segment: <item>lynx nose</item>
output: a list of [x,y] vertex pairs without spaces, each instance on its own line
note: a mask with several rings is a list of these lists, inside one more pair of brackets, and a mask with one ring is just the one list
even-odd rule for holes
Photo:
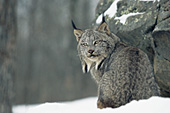
[[95,51],[91,49],[87,51],[89,52],[88,53],[92,54],[92,53]]

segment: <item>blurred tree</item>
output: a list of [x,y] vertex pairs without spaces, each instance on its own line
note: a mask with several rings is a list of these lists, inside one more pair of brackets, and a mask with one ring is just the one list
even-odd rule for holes
[[90,24],[94,17],[95,6],[91,5],[96,3],[89,0],[27,0],[18,0],[17,9],[17,25],[18,29],[17,38],[17,68],[16,75],[14,80],[15,94],[15,104],[30,104],[43,102],[50,101],[63,101],[86,97],[89,96],[95,96],[97,93],[95,82],[88,76],[83,75],[79,58],[77,55],[77,51],[76,49],[77,43],[75,38],[73,34],[73,29],[71,25],[71,20],[73,19],[78,27],[82,28],[86,28],[90,26]]
[[16,34],[16,9],[15,11],[16,5],[16,0],[0,0],[0,113],[11,113],[11,109],[12,101],[11,103],[12,93],[12,78],[14,74],[14,68],[13,63],[14,53]]

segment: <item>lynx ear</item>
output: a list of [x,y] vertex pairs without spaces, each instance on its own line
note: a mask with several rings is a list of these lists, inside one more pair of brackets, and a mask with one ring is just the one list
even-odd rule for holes
[[109,35],[110,35],[110,30],[108,25],[105,21],[105,18],[103,13],[102,23],[100,25],[97,30],[100,32],[103,32]]
[[84,32],[84,31],[78,29],[74,29],[74,34],[76,37],[78,43],[81,37]]
[[84,32],[83,30],[79,29],[77,29],[73,21],[72,20],[72,25],[74,29],[74,34],[76,37],[78,43],[81,37]]

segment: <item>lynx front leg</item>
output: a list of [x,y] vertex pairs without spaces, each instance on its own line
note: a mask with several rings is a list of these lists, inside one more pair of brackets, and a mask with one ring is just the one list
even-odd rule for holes
[[108,107],[104,104],[104,96],[102,90],[101,90],[99,85],[98,92],[98,96],[97,107],[101,109]]
[[99,86],[98,91],[98,96],[97,107],[101,109],[108,107],[110,107],[115,108],[114,104],[114,100],[111,99],[108,95],[110,92],[107,90],[108,91],[104,90],[103,89],[101,86]]
[[106,107],[101,100],[98,100],[97,103],[97,107],[101,109],[106,108]]
[[98,91],[98,100],[97,104],[98,108],[103,108],[110,107],[115,108],[125,104],[131,101],[132,98],[131,93],[129,87],[130,86],[129,83],[128,79],[126,76],[126,81],[122,76],[123,81],[118,80],[114,80],[112,75],[111,77],[110,74],[111,76],[110,72],[108,72],[104,74],[101,81],[100,80]]

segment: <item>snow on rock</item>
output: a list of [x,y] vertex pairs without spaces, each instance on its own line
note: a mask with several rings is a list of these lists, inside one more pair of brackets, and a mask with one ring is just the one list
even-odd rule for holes
[[[97,108],[96,101],[97,103],[97,97],[90,97],[92,98],[88,98],[75,101],[59,103],[46,103],[29,107],[28,111],[26,112],[21,112],[24,113],[170,113],[170,98],[154,97],[151,98],[147,100],[133,101],[128,104],[125,105],[118,108],[113,108],[115,109],[110,108],[102,109],[102,110]],[[22,113],[20,112],[14,111],[13,113]]]
[[[121,0],[114,0],[114,1],[110,6],[104,13],[104,16],[106,16],[106,15],[111,18],[117,13],[117,3]],[[97,25],[98,24],[102,22],[102,14],[100,15],[99,16],[96,20]]]
[[[111,18],[114,17],[117,12],[117,3],[121,0],[114,0],[114,1],[110,6],[104,13],[104,16],[106,16],[106,15]],[[119,22],[124,23],[126,22],[124,20],[128,19],[127,18],[126,16],[130,17],[128,15],[132,16],[130,15],[132,15],[133,17],[136,13],[129,13],[129,14],[125,15],[121,15],[125,17],[120,17],[124,19],[122,19],[121,18],[122,22],[121,21]],[[100,14],[96,20],[96,24],[98,24],[102,22],[102,14]],[[154,2],[158,1],[158,2],[161,0],[139,0],[142,1],[150,1]],[[141,14],[139,13],[137,13],[137,14]],[[116,18],[119,19],[119,17]]]
[[120,23],[125,24],[127,18],[131,16],[139,15],[140,14],[144,14],[142,13],[136,12],[138,13],[133,13],[125,14],[120,17],[115,17],[116,21],[117,19],[120,20]]
[[142,1],[151,1],[155,2],[158,1],[159,2],[161,0],[139,0]]

